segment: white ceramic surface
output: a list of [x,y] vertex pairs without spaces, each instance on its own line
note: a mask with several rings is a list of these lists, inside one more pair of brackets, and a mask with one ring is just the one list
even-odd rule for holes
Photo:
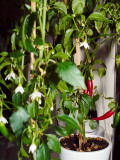
[[[112,145],[111,142],[110,142],[106,139],[109,143],[108,147],[102,150],[89,152],[80,152],[68,150],[62,147],[61,146],[61,150],[60,159],[63,160],[109,160],[110,153]],[[90,137],[97,137],[99,136],[93,135],[87,135]],[[101,138],[103,138],[102,136]]]

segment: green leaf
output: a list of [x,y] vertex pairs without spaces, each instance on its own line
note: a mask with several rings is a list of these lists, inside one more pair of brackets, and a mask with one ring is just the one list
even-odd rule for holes
[[41,37],[37,36],[35,40],[34,39],[34,44],[37,45],[43,45],[43,41]]
[[101,97],[99,96],[101,95],[97,94],[95,95],[94,95],[92,100],[93,106],[91,103],[92,108],[95,109],[95,102],[99,100],[98,99]]
[[98,126],[98,125],[97,121],[91,120],[90,119],[89,125],[92,130],[96,129]]
[[98,32],[99,34],[101,29],[102,28],[103,22],[99,21],[95,21],[95,27]]
[[95,13],[90,14],[88,18],[90,20],[101,21],[105,21],[110,22],[103,14],[98,12],[93,12]]
[[98,4],[100,5],[96,6],[96,11],[97,11],[102,8],[102,4]]
[[82,100],[89,106],[91,105],[91,97],[88,95],[83,94],[82,96]]
[[4,56],[0,58],[0,63],[4,63],[2,62],[7,58]]
[[69,58],[69,56],[63,52],[59,52],[55,54],[51,57],[54,58],[58,58],[68,60]]
[[62,33],[63,34],[66,30],[67,29],[69,28],[72,20],[72,16],[69,14],[68,14],[65,16],[60,18],[59,21],[59,29],[60,33]]
[[43,142],[42,143],[38,149],[37,152],[37,159],[40,160],[51,160],[50,150],[49,149],[47,145]]
[[[27,137],[26,136],[22,136],[22,141],[25,145],[26,144],[30,145],[31,144],[31,140]],[[32,134],[32,133],[31,132],[31,134]],[[27,136],[28,136],[28,135],[27,134]]]
[[66,46],[68,43],[72,34],[74,30],[73,28],[69,29],[68,29],[65,34],[64,42],[64,46]]
[[16,135],[17,136],[21,134],[22,134],[22,128],[24,127],[24,123],[26,123],[28,121],[29,117],[28,113],[26,111],[23,107],[18,107],[18,110],[16,112],[12,113],[12,115],[10,117],[10,124],[13,131]]
[[30,16],[30,14],[26,15],[26,16],[23,22],[22,31],[22,41],[25,48],[26,48],[26,39],[27,31],[28,23],[28,19]]
[[12,50],[12,51],[16,50],[15,42],[16,36],[16,34],[14,32],[11,37]]
[[72,126],[68,124],[65,126],[65,130],[67,134],[67,136],[68,136],[72,134],[76,131],[76,127],[74,126]]
[[82,134],[82,132],[78,124],[75,120],[75,119],[67,115],[63,114],[62,114],[58,116],[58,119],[62,121],[67,123],[69,125],[74,127],[80,131]]
[[85,6],[85,0],[73,0],[72,3],[72,8],[73,12],[75,15],[79,15],[82,14]]
[[67,136],[66,130],[63,128],[59,126],[55,126],[57,127],[54,127],[55,132],[60,136],[63,137]]
[[1,51],[0,56],[6,57],[8,54],[8,52],[4,52],[6,51],[2,52]]
[[116,107],[116,102],[115,101],[111,101],[108,105],[109,108],[112,109]]
[[67,12],[67,9],[64,3],[62,2],[57,2],[54,4],[54,8],[59,11],[65,14],[66,16]]
[[65,48],[66,53],[71,53],[72,47],[72,37],[71,37],[68,42],[66,46],[64,46]]
[[8,65],[11,65],[11,62],[10,61],[7,61],[3,62],[0,66],[0,70],[1,70]]
[[58,88],[61,92],[68,91],[68,86],[65,84],[67,83],[61,80],[58,84],[57,88],[58,86]]
[[61,153],[61,149],[59,140],[58,139],[55,135],[51,134],[47,134],[47,144],[49,148],[55,152],[59,153],[60,154]]
[[33,43],[31,39],[33,35],[32,31],[33,33],[34,23],[35,19],[36,21],[37,15],[36,13],[33,13],[31,14],[26,15],[26,17],[24,19],[22,27],[22,41],[25,48],[27,50],[30,52],[32,52],[37,55],[38,55],[34,47],[33,48]]
[[77,67],[73,62],[68,61],[68,62],[59,63],[58,66],[57,70],[59,75],[62,79],[63,80],[70,84],[71,85],[75,87],[80,87],[84,89],[86,89],[86,88],[83,75],[82,74]]
[[120,22],[119,22],[117,23],[116,24],[116,32],[118,32],[119,34],[120,30]]
[[63,52],[63,49],[61,44],[57,44],[55,48],[56,51],[59,52]]
[[29,158],[29,156],[23,147],[23,144],[20,149],[22,155],[25,157]]
[[64,106],[70,110],[72,109],[72,101],[68,100],[67,100],[65,101],[64,102]]
[[106,68],[106,66],[100,59],[96,59],[98,60],[95,60],[94,64],[99,64]]
[[20,92],[19,92],[15,94],[13,94],[12,99],[13,104],[16,106],[21,106],[22,104],[22,96]]
[[30,11],[32,12],[36,12],[35,11],[30,5],[26,4],[25,3],[25,7]]
[[19,58],[17,57],[25,56],[25,54],[21,51],[17,50],[19,51],[12,52],[10,53],[10,57]]
[[102,77],[105,76],[106,72],[105,68],[99,68],[98,70],[98,74],[100,78],[104,78]]
[[103,30],[102,33],[104,34],[108,34],[109,30],[109,25],[106,25]]
[[30,39],[26,39],[25,46],[26,44],[26,48],[29,52],[33,52],[35,55],[39,55],[38,54],[34,47],[33,46],[32,41]]
[[33,119],[37,118],[38,114],[38,103],[35,99],[34,101],[31,101],[33,102],[29,104],[27,108],[27,110],[30,116],[30,118],[34,118]]
[[83,124],[84,117],[82,113],[78,113],[78,114],[77,118],[80,124]]
[[53,10],[49,10],[48,13],[48,21],[51,22],[56,16],[57,18],[57,13]]
[[85,101],[81,100],[79,104],[80,104],[80,110],[83,115],[83,116],[85,119],[89,111],[90,105],[88,105]]

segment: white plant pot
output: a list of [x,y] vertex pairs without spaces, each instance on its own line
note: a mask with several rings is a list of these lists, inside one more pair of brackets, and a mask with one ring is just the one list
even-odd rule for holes
[[[111,150],[112,145],[111,142],[104,138],[107,142],[108,141],[109,144],[105,149],[97,151],[85,152],[79,152],[66,149],[62,147],[61,146],[61,150],[60,159],[63,160],[109,160],[109,158]],[[88,137],[92,137],[96,138],[94,137],[99,137],[103,138],[104,137],[93,135],[88,135]],[[87,138],[87,135],[86,136]]]

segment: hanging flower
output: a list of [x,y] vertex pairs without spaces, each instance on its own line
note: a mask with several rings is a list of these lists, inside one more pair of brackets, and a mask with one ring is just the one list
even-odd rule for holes
[[3,122],[5,124],[9,123],[8,122],[6,118],[2,116],[0,116],[0,123]]
[[24,92],[24,88],[20,85],[15,89],[15,93],[21,92],[19,93],[23,94]]
[[49,109],[52,111],[55,109],[52,107]]
[[89,48],[87,49],[91,48],[90,47],[86,41],[80,43],[80,47],[84,46],[85,49]]
[[40,92],[37,91],[33,92],[30,96],[33,101],[36,97],[37,97],[41,98],[41,96],[45,96]]
[[11,78],[15,79],[16,77],[14,72],[12,71],[6,76],[5,81],[8,80],[12,79]]
[[34,143],[30,145],[29,149],[29,153],[32,152],[30,153],[34,153],[34,152],[37,148],[35,144]]

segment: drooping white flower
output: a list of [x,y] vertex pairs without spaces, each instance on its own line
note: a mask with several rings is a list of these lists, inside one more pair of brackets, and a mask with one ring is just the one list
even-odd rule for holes
[[31,144],[29,148],[29,153],[32,152],[30,153],[34,153],[34,152],[37,148],[35,144]]
[[53,106],[49,109],[52,111],[54,110]]
[[14,72],[12,71],[6,76],[5,81],[8,80],[12,79],[11,78],[15,79],[16,77]]
[[33,101],[36,97],[37,97],[41,98],[41,96],[45,96],[40,92],[37,91],[33,92],[30,96]]
[[23,94],[24,92],[24,88],[20,85],[15,89],[15,93],[21,92],[19,93]]
[[80,43],[80,47],[84,46],[85,49],[89,48],[88,49],[90,48],[87,42],[85,41]]
[[5,117],[1,116],[0,117],[0,123],[3,122],[4,124],[8,123],[7,119]]

